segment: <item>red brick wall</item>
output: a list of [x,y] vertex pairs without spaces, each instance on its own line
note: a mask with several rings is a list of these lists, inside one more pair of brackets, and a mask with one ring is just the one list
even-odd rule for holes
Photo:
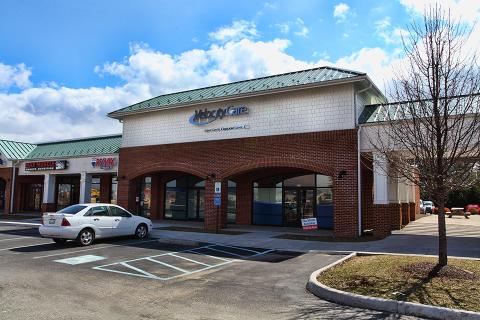
[[[334,199],[334,232],[337,237],[354,237],[358,235],[357,192],[357,142],[356,129],[339,131],[323,132],[213,141],[198,142],[140,147],[122,148],[120,152],[118,204],[130,208],[135,207],[134,179],[142,175],[154,172],[180,171],[206,178],[210,174],[215,174],[215,180],[222,180],[225,186],[228,179],[250,171],[273,167],[294,168],[325,174],[333,177]],[[205,192],[206,196],[205,224],[207,228],[215,227],[216,210],[213,206],[213,183],[207,183]],[[238,222],[250,223],[251,207],[248,202],[238,209]],[[238,202],[251,196],[239,191],[247,191],[246,182],[237,189]],[[221,219],[226,219],[226,187],[222,202],[222,210]],[[346,171],[346,176],[340,179],[337,174],[341,171]]]
[[5,185],[5,207],[2,213],[8,214],[9,212],[10,207],[11,187],[12,172],[12,168],[0,168],[0,178],[4,180],[6,184]]

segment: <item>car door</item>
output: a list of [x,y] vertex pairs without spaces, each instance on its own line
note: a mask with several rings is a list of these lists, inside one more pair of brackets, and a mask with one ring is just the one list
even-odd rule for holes
[[109,206],[110,212],[113,218],[112,233],[113,236],[121,236],[130,235],[134,234],[134,219],[131,214],[119,207],[113,206]]
[[[103,238],[112,236],[112,232],[113,222],[114,217],[111,216],[107,206],[93,206],[87,214],[90,219],[90,223],[96,227],[97,231],[96,237],[101,237]],[[100,234],[97,232],[100,231]]]

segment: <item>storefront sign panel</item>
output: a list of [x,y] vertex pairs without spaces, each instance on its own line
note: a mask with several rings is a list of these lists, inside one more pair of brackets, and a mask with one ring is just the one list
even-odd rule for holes
[[301,219],[301,222],[303,230],[314,230],[318,229],[317,219],[315,218],[308,218],[304,219]]
[[116,166],[117,162],[116,158],[112,157],[103,157],[101,158],[92,158],[91,163],[92,167],[94,168],[98,168],[106,170],[108,169],[112,169]]
[[38,171],[57,170],[64,170],[68,168],[68,161],[66,160],[58,160],[56,161],[49,161],[29,162],[25,163],[25,171]]

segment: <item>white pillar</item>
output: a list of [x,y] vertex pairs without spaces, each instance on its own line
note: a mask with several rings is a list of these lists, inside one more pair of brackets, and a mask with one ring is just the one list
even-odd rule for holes
[[47,173],[45,174],[44,175],[44,182],[43,199],[43,203],[54,203],[55,201],[55,175],[54,175]]
[[373,174],[374,196],[374,204],[389,204],[388,197],[388,186],[389,182],[388,175],[388,163],[385,157],[379,154],[374,154],[373,161]]
[[87,172],[83,172],[81,173],[80,184],[80,188],[79,203],[90,203],[91,199],[90,195],[91,191],[91,184],[92,178],[91,174],[85,173]]

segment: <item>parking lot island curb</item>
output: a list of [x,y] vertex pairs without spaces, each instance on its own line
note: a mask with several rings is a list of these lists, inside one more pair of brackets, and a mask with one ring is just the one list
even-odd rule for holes
[[480,320],[480,313],[470,311],[446,308],[401,301],[365,296],[353,293],[343,291],[329,287],[321,283],[317,280],[318,276],[329,269],[354,257],[368,254],[358,254],[355,252],[325,267],[315,271],[311,274],[306,289],[319,298],[344,305],[394,313],[413,316],[423,317],[432,319],[451,320]]

